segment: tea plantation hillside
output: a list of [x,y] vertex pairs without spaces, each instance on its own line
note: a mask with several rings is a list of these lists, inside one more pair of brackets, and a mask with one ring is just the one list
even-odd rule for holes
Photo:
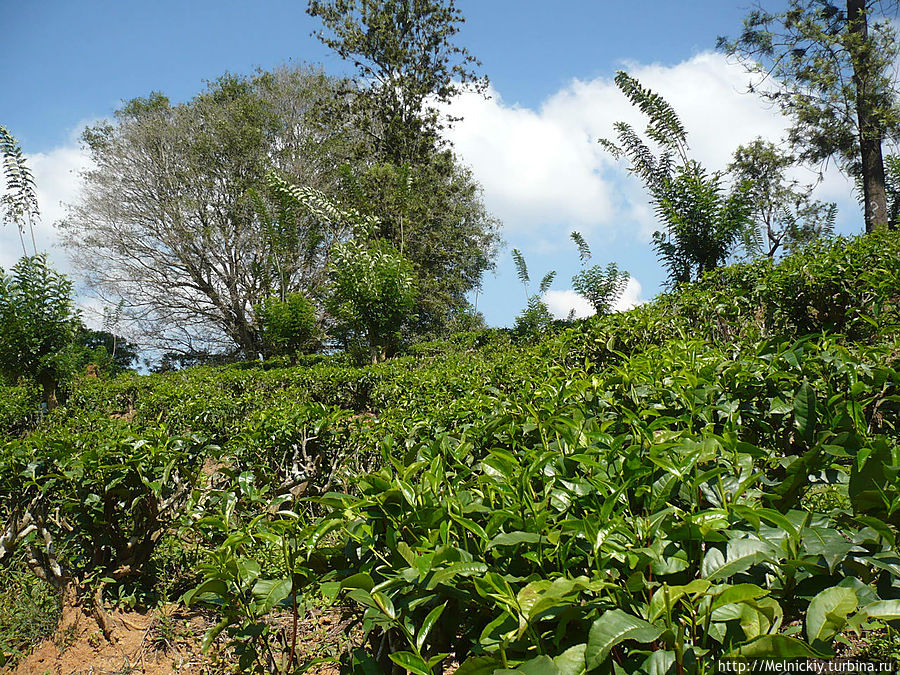
[[90,609],[103,629],[112,606],[147,607],[174,600],[215,613],[203,645],[243,672],[299,672],[314,659],[297,644],[297,625],[312,608],[336,605],[359,626],[336,659],[346,671],[428,673],[456,667],[458,673],[710,672],[721,656],[825,657],[844,652],[883,657],[900,616],[900,427],[900,236],[889,233],[816,243],[781,260],[731,266],[628,312],[556,326],[544,336],[489,330],[413,347],[386,363],[356,368],[341,355],[307,357],[296,366],[274,361],[77,381],[60,408],[40,417],[37,391],[25,385],[0,390],[0,562],[5,588],[0,589],[0,659],[13,662],[55,627],[60,605]]

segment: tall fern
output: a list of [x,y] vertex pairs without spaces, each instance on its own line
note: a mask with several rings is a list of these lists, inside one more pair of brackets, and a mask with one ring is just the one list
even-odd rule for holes
[[5,193],[0,199],[0,216],[4,221],[17,223],[23,250],[23,255],[27,255],[24,237],[26,225],[30,232],[34,254],[37,255],[33,226],[33,222],[40,217],[34,179],[18,142],[4,126],[0,125],[0,154],[2,158],[5,187]]
[[621,92],[649,119],[644,135],[658,148],[658,152],[629,124],[622,122],[615,123],[616,140],[601,139],[599,143],[617,159],[625,159],[629,164],[629,171],[642,180],[648,191],[657,215],[664,228],[653,235],[654,247],[667,270],[670,282],[676,285],[697,278],[706,271],[723,263],[746,228],[749,220],[749,205],[742,188],[725,195],[721,173],[709,173],[697,162],[689,158],[686,130],[672,107],[658,94],[644,87],[634,78],[620,70],[614,79]]

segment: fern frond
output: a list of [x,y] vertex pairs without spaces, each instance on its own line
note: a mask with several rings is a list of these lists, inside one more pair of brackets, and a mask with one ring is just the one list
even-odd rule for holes
[[646,130],[648,136],[662,147],[677,150],[681,155],[686,148],[686,131],[674,109],[662,96],[641,85],[639,81],[629,75],[624,71],[617,71],[615,78],[615,83],[632,104],[636,106],[650,119]]
[[336,228],[342,225],[350,225],[355,231],[368,234],[375,231],[380,221],[376,216],[364,215],[353,209],[343,210],[335,202],[322,192],[308,186],[298,186],[289,183],[274,173],[269,173],[267,177],[267,184],[271,191],[281,200],[285,200],[303,208],[319,221]]
[[530,280],[525,259],[519,250],[514,248],[512,251],[512,255],[518,278],[523,284],[527,284]]
[[589,261],[591,257],[590,249],[584,237],[578,231],[573,231],[570,235],[571,238],[575,243],[579,251],[579,256],[582,263],[585,263]]
[[[0,200],[0,215],[3,219],[16,223],[22,238],[27,225],[31,230],[34,221],[40,217],[34,179],[18,142],[4,126],[0,125],[0,155],[2,155],[3,169],[6,192]],[[32,241],[34,244],[34,235],[32,230]]]
[[556,271],[551,271],[544,276],[541,281],[539,287],[539,292],[541,296],[548,291],[556,275]]
[[656,158],[651,150],[629,124],[622,122],[617,122],[614,126],[618,136],[622,153],[631,163],[630,172],[636,175],[648,184],[655,184],[658,180],[659,167]]

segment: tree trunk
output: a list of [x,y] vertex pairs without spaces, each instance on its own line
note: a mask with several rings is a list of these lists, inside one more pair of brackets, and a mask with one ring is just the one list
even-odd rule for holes
[[866,0],[847,0],[847,17],[850,36],[848,44],[853,66],[853,77],[856,93],[856,108],[859,132],[859,140],[864,203],[865,226],[867,233],[886,227],[888,222],[887,202],[882,147],[883,131],[881,123],[873,109],[873,93],[870,89],[878,73],[873,73],[870,51],[873,46],[869,43]]
[[58,407],[57,390],[57,383],[51,372],[43,371],[39,374],[38,381],[42,389],[43,397],[45,403],[48,411],[52,410]]

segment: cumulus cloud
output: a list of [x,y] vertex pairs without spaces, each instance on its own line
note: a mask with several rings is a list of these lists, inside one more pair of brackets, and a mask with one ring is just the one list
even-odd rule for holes
[[[572,289],[565,290],[549,290],[544,294],[543,299],[554,318],[567,318],[573,309],[575,318],[583,318],[595,314],[594,308],[589,301]],[[631,276],[622,294],[613,306],[613,311],[625,311],[645,302],[641,298],[642,289],[640,283]]]
[[[546,99],[537,111],[506,102],[500,92],[492,90],[488,101],[473,93],[462,94],[451,106],[452,112],[464,118],[449,131],[450,139],[483,186],[488,207],[505,223],[508,233],[566,236],[573,227],[602,233],[610,238],[621,235],[645,241],[657,226],[642,186],[595,141],[613,135],[613,123],[624,120],[642,131],[647,122],[620,92],[611,78],[600,78],[588,81],[576,80]],[[711,170],[725,169],[735,148],[760,136],[776,142],[783,136],[789,122],[764,99],[745,93],[749,79],[741,66],[728,62],[722,54],[704,52],[676,65],[628,63],[625,69],[672,104],[686,127],[692,155]],[[828,192],[846,198],[846,184],[835,170],[827,175]]]
[[549,290],[544,294],[543,300],[552,314],[555,318],[567,318],[573,309],[575,318],[582,318],[590,316],[594,314],[594,309],[590,303],[582,296],[571,289],[567,290]]

